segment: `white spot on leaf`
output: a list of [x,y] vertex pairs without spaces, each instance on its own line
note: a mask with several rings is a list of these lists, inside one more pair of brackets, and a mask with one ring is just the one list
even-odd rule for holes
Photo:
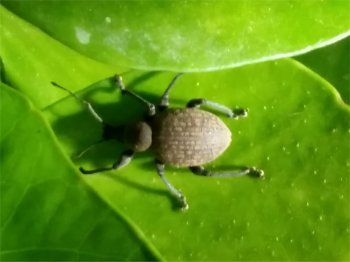
[[75,27],[75,33],[78,40],[81,44],[88,44],[90,41],[91,33],[88,32],[82,28],[78,27]]

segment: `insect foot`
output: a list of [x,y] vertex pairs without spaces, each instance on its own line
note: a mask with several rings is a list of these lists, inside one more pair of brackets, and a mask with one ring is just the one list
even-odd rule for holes
[[264,177],[264,171],[260,169],[258,169],[255,167],[250,167],[249,170],[249,175],[255,177]]
[[117,85],[120,89],[122,91],[126,89],[121,76],[119,75],[115,75],[115,81]]
[[182,204],[181,209],[183,211],[184,211],[188,210],[189,206],[185,197],[183,196],[181,199]]
[[241,108],[237,108],[232,111],[232,115],[230,117],[234,119],[244,118],[248,116],[248,110],[246,109]]

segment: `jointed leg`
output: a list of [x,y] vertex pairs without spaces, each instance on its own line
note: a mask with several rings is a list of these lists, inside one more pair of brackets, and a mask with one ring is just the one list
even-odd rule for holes
[[215,177],[237,177],[247,175],[255,176],[256,177],[260,177],[264,176],[264,172],[254,167],[250,167],[239,169],[240,170],[221,172],[213,172],[209,171],[203,167],[201,166],[191,166],[193,167],[189,167],[189,168],[194,174],[202,176]]
[[187,107],[199,107],[204,105],[219,111],[225,114],[229,117],[231,118],[235,118],[246,117],[248,114],[246,109],[241,108],[237,108],[233,110],[221,104],[211,101],[204,99],[193,99],[188,102]]
[[170,83],[166,90],[165,91],[161,98],[161,101],[159,107],[163,110],[169,106],[169,93],[172,88],[176,82],[184,73],[178,73],[173,79]]
[[187,201],[185,197],[181,192],[171,185],[164,175],[164,171],[165,165],[162,163],[156,160],[156,166],[157,172],[160,177],[167,187],[171,193],[172,194],[179,200],[181,204],[181,208],[184,210],[188,209],[188,205]]
[[93,108],[91,104],[85,100],[79,97],[74,93],[68,89],[65,88],[54,82],[51,82],[51,84],[67,92],[75,98],[84,105],[88,109],[91,114],[98,122],[103,123],[103,119],[99,116]]
[[146,105],[148,109],[148,115],[151,116],[155,115],[155,106],[151,103],[145,99],[133,92],[126,89],[121,76],[117,75],[116,74],[115,81],[116,79],[116,83],[119,87],[122,93],[122,95],[128,95],[135,98],[140,102]]
[[129,164],[133,157],[134,153],[135,152],[131,150],[127,150],[125,151],[124,151],[119,160],[118,160],[110,167],[100,168],[92,170],[85,170],[84,168],[80,167],[79,170],[84,174],[93,174],[106,171],[115,170],[119,169]]

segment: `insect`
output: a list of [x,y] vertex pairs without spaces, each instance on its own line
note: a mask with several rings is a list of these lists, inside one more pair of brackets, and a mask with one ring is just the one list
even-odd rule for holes
[[[247,110],[241,108],[237,108],[233,110],[223,105],[206,99],[193,99],[188,102],[186,108],[169,108],[169,94],[175,83],[183,74],[179,73],[172,80],[163,94],[157,107],[132,91],[126,89],[121,76],[117,75],[115,77],[116,86],[118,86],[123,96],[127,95],[132,97],[136,100],[145,105],[147,112],[146,116],[143,120],[127,126],[113,126],[105,122],[93,108],[89,102],[80,98],[75,94],[69,90],[53,82],[52,84],[68,92],[85,105],[94,118],[103,125],[104,131],[103,140],[116,139],[124,143],[125,149],[119,159],[110,166],[91,170],[87,170],[80,166],[81,173],[86,174],[92,174],[112,170],[117,170],[127,165],[132,159],[136,153],[148,150],[152,150],[155,156],[155,164],[158,175],[164,183],[170,192],[179,202],[183,210],[188,209],[188,204],[186,198],[182,192],[174,187],[167,179],[164,174],[165,165],[180,167],[188,167],[195,175],[215,177],[234,177],[246,175],[251,175],[257,177],[262,177],[265,173],[263,171],[254,167],[246,167],[231,171],[221,172],[213,172],[206,169],[203,165],[214,160],[225,151],[230,144],[231,140],[231,132],[221,119],[212,113],[202,110],[201,107],[204,106],[218,111],[226,115],[230,118],[237,119],[247,116]],[[90,147],[83,151],[87,151]]]

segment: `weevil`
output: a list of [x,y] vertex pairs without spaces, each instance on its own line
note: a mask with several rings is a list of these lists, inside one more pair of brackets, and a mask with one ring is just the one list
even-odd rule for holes
[[[113,126],[105,122],[90,103],[63,87],[54,82],[52,84],[64,90],[72,95],[78,100],[83,103],[94,118],[104,126],[104,132],[102,141],[114,138],[124,143],[125,149],[118,160],[108,167],[104,167],[91,170],[87,170],[80,166],[79,170],[84,174],[95,174],[101,172],[120,169],[128,164],[137,152],[152,150],[155,156],[155,166],[159,176],[170,192],[179,202],[183,210],[188,209],[188,203],[183,193],[172,185],[164,175],[165,165],[177,167],[188,167],[190,171],[196,175],[211,177],[235,177],[249,175],[260,177],[264,175],[263,171],[254,167],[244,167],[237,170],[222,172],[214,172],[206,169],[203,165],[213,161],[225,151],[231,142],[231,132],[221,119],[212,113],[201,109],[202,106],[218,111],[233,119],[239,119],[247,116],[247,110],[242,108],[236,108],[232,110],[227,106],[202,98],[189,100],[185,108],[169,108],[169,94],[175,83],[184,73],[179,73],[172,80],[161,97],[158,107],[126,88],[120,75],[115,76],[115,84],[120,89],[122,96],[130,96],[146,106],[147,111],[143,120],[127,126]],[[85,153],[91,146],[80,154]]]

